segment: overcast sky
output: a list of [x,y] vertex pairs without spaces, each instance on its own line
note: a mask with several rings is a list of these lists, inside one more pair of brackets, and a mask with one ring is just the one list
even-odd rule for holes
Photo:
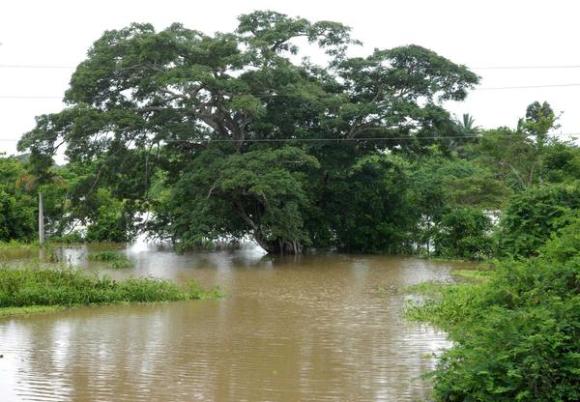
[[[235,27],[237,15],[260,9],[268,9],[313,20],[336,20],[352,27],[354,37],[364,42],[364,51],[410,44],[417,44],[431,49],[455,62],[467,65],[482,77],[481,88],[473,91],[465,102],[449,104],[449,109],[458,116],[464,113],[471,113],[481,127],[514,126],[528,104],[535,100],[547,100],[557,112],[563,112],[560,131],[562,136],[580,136],[580,68],[494,70],[485,67],[510,66],[580,66],[580,22],[580,1],[493,0],[398,0],[317,1],[313,0],[215,0],[211,1],[179,0],[150,1],[106,0],[93,1],[69,0],[3,0],[0,4],[0,124],[0,150],[13,154],[18,137],[34,126],[34,115],[59,111],[63,107],[59,99],[16,99],[25,96],[61,97],[67,87],[72,68],[6,68],[5,65],[36,65],[73,67],[83,60],[89,47],[105,30],[121,28],[132,22],[151,22],[160,30],[175,22],[182,22],[186,27],[207,32],[230,31]],[[579,84],[574,86],[522,89],[487,90],[482,88],[546,85]]]

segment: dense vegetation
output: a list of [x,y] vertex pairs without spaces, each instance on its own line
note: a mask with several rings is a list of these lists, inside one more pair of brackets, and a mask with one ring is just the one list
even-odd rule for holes
[[[217,295],[216,291],[204,291],[196,282],[191,282],[182,287],[168,281],[146,278],[135,278],[122,281],[116,281],[106,277],[99,277],[68,268],[56,269],[41,269],[37,266],[31,266],[19,269],[0,266],[0,316],[5,309],[16,307],[45,306],[67,306],[127,302],[150,302],[187,300],[198,299]],[[8,309],[11,314],[18,311],[14,309]]]
[[412,318],[432,322],[448,331],[455,344],[441,359],[435,372],[435,397],[439,401],[574,401],[580,398],[580,219],[576,216],[568,218],[568,224],[553,233],[551,238],[533,253],[539,256],[523,261],[506,260],[498,264],[495,270],[486,272],[483,281],[469,284],[423,286],[413,290],[425,293],[428,298],[427,303],[411,306],[407,314]]

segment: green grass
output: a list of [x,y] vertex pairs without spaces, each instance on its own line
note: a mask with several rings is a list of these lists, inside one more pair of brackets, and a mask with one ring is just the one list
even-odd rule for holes
[[405,307],[405,315],[408,320],[429,322],[447,331],[452,331],[457,325],[473,315],[473,311],[478,302],[476,295],[474,291],[478,284],[465,283],[459,284],[451,284],[431,282],[427,282],[411,286],[407,288],[407,292],[418,295],[423,297],[420,302],[415,301],[408,303]]
[[485,282],[489,280],[491,276],[493,271],[489,269],[484,270],[478,269],[472,269],[468,270],[454,270],[451,272],[453,276],[471,282]]
[[[182,286],[168,281],[150,278],[133,278],[121,281],[117,281],[107,277],[99,277],[81,271],[68,268],[44,269],[32,265],[22,269],[12,269],[0,265],[0,316],[13,315],[17,313],[28,313],[38,311],[47,311],[46,306],[68,307],[82,305],[119,303],[126,302],[157,302],[202,299],[219,297],[220,293],[217,289],[205,290],[196,281],[189,282]],[[28,309],[18,310],[24,306]]]
[[129,268],[133,266],[132,262],[124,255],[117,252],[111,251],[102,251],[100,252],[91,253],[87,256],[89,260],[94,261],[104,262],[111,266],[112,268],[116,269]]
[[494,271],[489,269],[477,269],[473,270],[452,270],[452,276],[462,281],[458,283],[432,282],[424,282],[409,286],[405,289],[406,293],[422,296],[421,302],[414,301],[409,303],[405,306],[405,315],[408,319],[416,321],[427,321],[449,331],[458,323],[473,315],[474,310],[480,301],[478,299],[480,285],[488,283],[492,276]]
[[0,318],[10,317],[14,316],[54,312],[63,310],[67,307],[63,306],[26,306],[22,307],[12,307],[0,308]]

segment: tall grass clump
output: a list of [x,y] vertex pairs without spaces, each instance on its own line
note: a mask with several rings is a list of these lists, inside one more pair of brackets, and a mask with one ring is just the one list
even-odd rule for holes
[[134,278],[121,281],[117,281],[107,277],[99,277],[69,268],[43,269],[36,267],[28,267],[21,269],[12,269],[0,265],[0,315],[3,308],[39,306],[68,306],[126,302],[148,302],[171,301],[200,299],[218,296],[217,291],[213,290],[208,291],[203,289],[195,282],[190,282],[183,287],[168,281],[150,278]]
[[92,261],[97,261],[106,263],[115,269],[129,268],[133,266],[132,262],[124,255],[117,252],[111,251],[102,251],[100,252],[90,253],[87,258]]

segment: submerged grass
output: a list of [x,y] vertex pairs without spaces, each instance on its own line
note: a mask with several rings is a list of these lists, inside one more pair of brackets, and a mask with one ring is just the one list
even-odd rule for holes
[[133,278],[121,281],[117,281],[107,277],[100,277],[69,268],[43,269],[36,266],[31,266],[21,269],[12,269],[0,265],[0,316],[29,313],[39,311],[48,311],[55,307],[69,307],[81,305],[121,303],[122,302],[157,302],[202,299],[219,297],[221,293],[217,289],[205,290],[198,283],[193,281],[181,286],[168,281],[150,278]]
[[90,244],[91,249],[96,251],[90,254],[97,254],[95,261],[101,258],[100,254],[109,254],[114,255],[112,259],[107,260],[105,256],[101,261],[110,261],[123,259],[123,255],[118,252],[112,251],[97,251],[97,250],[116,250],[126,247],[126,243],[94,242],[89,243],[77,242],[63,242],[58,239],[56,240],[52,239],[41,246],[38,242],[22,242],[13,240],[8,242],[4,242],[0,241],[0,261],[5,261],[17,259],[42,259],[51,262],[57,262],[58,260],[56,252],[59,248],[64,246],[69,247],[79,247]]
[[12,307],[0,308],[0,318],[24,315],[43,313],[47,313],[59,311],[63,310],[67,308],[66,306],[25,306],[23,307]]
[[96,261],[108,263],[112,268],[116,269],[129,268],[133,266],[132,262],[124,255],[117,252],[111,251],[102,251],[100,252],[90,253],[87,258],[92,261]]
[[451,274],[462,282],[460,283],[430,282],[424,282],[409,286],[404,290],[408,293],[421,296],[421,302],[414,301],[406,305],[405,314],[408,319],[418,321],[428,321],[439,327],[449,331],[457,324],[473,314],[474,309],[480,302],[477,297],[479,287],[489,282],[493,274],[493,270],[479,268],[481,269],[453,270]]
[[479,283],[483,282],[487,282],[490,278],[494,270],[487,269],[483,270],[484,269],[470,269],[468,270],[453,270],[452,275],[458,278],[471,282],[475,282]]
[[471,283],[453,284],[428,282],[411,286],[406,290],[410,293],[422,296],[423,298],[421,302],[414,301],[406,305],[405,310],[405,315],[409,320],[418,321],[429,322],[447,331],[452,330],[457,324],[462,322],[473,313],[473,308],[479,303],[476,299],[474,289],[480,285]]
[[17,258],[28,257],[38,252],[41,246],[37,243],[26,243],[15,241],[11,241],[9,242],[0,242],[0,260],[10,259]]

